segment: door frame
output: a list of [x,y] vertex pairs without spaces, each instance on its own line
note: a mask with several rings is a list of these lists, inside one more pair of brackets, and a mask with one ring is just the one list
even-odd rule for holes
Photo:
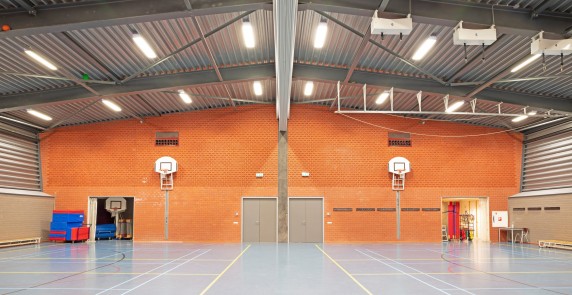
[[288,217],[288,243],[290,243],[290,199],[321,199],[322,203],[322,242],[320,243],[324,243],[325,237],[325,231],[324,208],[324,198],[323,196],[319,197],[315,196],[311,197],[305,196],[289,196],[288,199],[287,213]]
[[245,196],[241,197],[241,219],[240,223],[241,239],[241,243],[243,243],[243,234],[244,220],[243,222],[244,216],[244,200],[247,199],[275,199],[276,201],[276,228],[275,232],[276,234],[275,243],[278,243],[278,223],[279,219],[278,212],[278,197],[273,197],[263,196],[259,197],[253,196]]
[[[471,200],[469,201],[477,200],[479,203],[484,201],[485,213],[481,215],[479,211],[480,211],[481,204],[478,205],[477,210],[478,210],[476,218],[479,220],[479,228],[475,228],[476,234],[478,231],[479,241],[490,241],[490,233],[491,235],[490,226],[490,198],[487,196],[462,196],[457,197],[453,196],[442,196],[441,199],[441,207],[443,213],[443,203],[448,202],[454,200]],[[487,218],[482,218],[483,216]]]
[[[135,226],[134,226],[136,218],[136,212],[135,208],[136,203],[135,200],[136,200],[135,196],[88,196],[87,199],[88,208],[87,213],[87,221],[90,222],[92,217],[96,217],[95,222],[97,222],[97,210],[98,208],[96,200],[94,208],[96,210],[95,215],[96,216],[92,216],[91,199],[105,199],[115,197],[124,198],[129,199],[129,198],[133,199],[133,215],[132,220],[133,218],[132,225],[133,223],[132,232],[132,236],[131,241],[134,241],[135,237]],[[96,242],[95,236],[96,228],[96,223],[90,225],[90,233],[88,242]],[[88,224],[90,223],[85,223]]]

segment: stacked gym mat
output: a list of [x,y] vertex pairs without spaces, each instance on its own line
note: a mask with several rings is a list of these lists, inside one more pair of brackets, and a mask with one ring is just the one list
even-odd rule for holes
[[53,212],[52,222],[50,224],[50,230],[49,241],[84,241],[89,239],[89,228],[83,226],[84,216],[84,211],[65,211],[57,210]]

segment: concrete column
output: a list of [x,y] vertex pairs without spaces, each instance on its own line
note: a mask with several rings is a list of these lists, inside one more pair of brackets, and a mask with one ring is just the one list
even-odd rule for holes
[[288,150],[287,131],[279,131],[278,138],[278,243],[287,243],[288,241],[288,166]]

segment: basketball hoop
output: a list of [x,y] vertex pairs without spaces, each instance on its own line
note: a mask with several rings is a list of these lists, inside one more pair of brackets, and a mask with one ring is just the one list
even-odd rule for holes
[[163,175],[169,174],[169,169],[161,169],[161,172],[159,172]]

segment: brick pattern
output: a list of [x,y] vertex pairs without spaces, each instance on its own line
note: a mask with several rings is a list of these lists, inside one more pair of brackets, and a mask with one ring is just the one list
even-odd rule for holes
[[[229,242],[240,242],[241,196],[277,196],[277,125],[274,106],[247,106],[234,109],[219,109],[149,118],[142,124],[134,120],[129,120],[60,128],[41,135],[42,168],[45,191],[56,196],[56,209],[87,209],[87,197],[92,196],[135,196],[134,236],[138,240],[163,240],[164,193],[159,188],[159,175],[153,171],[154,160],[169,155],[179,161],[179,171],[174,175],[175,188],[170,194],[170,240]],[[387,131],[362,124],[335,114],[321,106],[292,106],[289,128],[289,196],[324,196],[326,216],[325,239],[330,242],[395,241],[395,212],[332,212],[333,207],[395,207],[395,194],[391,189],[391,179],[386,167],[390,157],[404,156],[412,162],[412,172],[407,175],[406,189],[402,194],[402,207],[440,207],[441,196],[490,196],[490,210],[507,209],[507,196],[518,192],[522,139],[519,135],[501,134],[487,137],[456,139],[429,138],[412,135],[413,148],[387,147]],[[428,122],[422,125],[416,120],[374,115],[356,115],[362,120],[406,131],[455,135],[490,132],[496,129],[441,122]],[[440,212],[402,212],[402,241],[438,241],[440,237]],[[179,131],[179,146],[154,146],[156,131]],[[300,171],[310,171],[311,177],[301,178]],[[264,172],[264,178],[256,179],[255,172]]]

